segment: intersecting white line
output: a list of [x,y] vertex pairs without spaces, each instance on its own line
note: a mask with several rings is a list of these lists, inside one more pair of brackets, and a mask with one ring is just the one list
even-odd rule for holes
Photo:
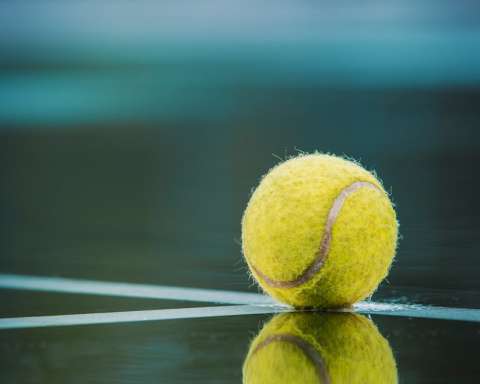
[[0,319],[0,329],[14,329],[43,327],[62,326],[106,324],[136,322],[166,320],[202,318],[211,317],[262,314],[268,314],[288,311],[289,307],[273,306],[235,305],[229,305],[225,306],[201,307],[188,308],[133,311],[65,315],[47,316],[40,316],[9,318]]
[[[122,283],[116,283],[58,278],[0,274],[0,288],[55,292],[89,294],[129,297],[161,299],[229,304],[224,306],[116,312],[44,316],[18,317],[14,318],[0,318],[0,329],[8,329],[42,327],[78,325],[105,324],[175,319],[181,319],[258,314],[270,314],[293,311],[292,308],[276,303],[270,298],[260,294],[215,290]],[[391,316],[480,322],[480,309],[440,307],[409,304],[398,304],[367,302],[360,302],[350,309],[340,310],[346,312],[353,312]]]
[[[228,305],[222,306],[151,310],[81,314],[46,316],[37,316],[0,319],[0,330],[11,329],[83,325],[108,324],[165,320],[231,316],[262,314],[270,314],[295,311],[291,308],[279,305]],[[390,316],[423,318],[466,321],[480,322],[480,310],[469,309],[436,307],[423,307],[412,305],[389,304],[368,302],[358,303],[353,309],[343,311],[367,314],[378,314]]]
[[215,303],[224,304],[246,304],[250,305],[265,304],[273,304],[274,300],[265,295],[252,293],[207,289],[203,289],[180,287],[162,286],[142,284],[109,282],[51,277],[47,277],[7,274],[0,274],[0,288],[68,293],[87,294],[97,295],[142,298]]
[[396,304],[372,302],[359,302],[353,306],[353,311],[366,314],[379,315],[402,317],[420,318],[444,320],[449,320],[473,322],[480,322],[480,309],[445,307],[410,304]]

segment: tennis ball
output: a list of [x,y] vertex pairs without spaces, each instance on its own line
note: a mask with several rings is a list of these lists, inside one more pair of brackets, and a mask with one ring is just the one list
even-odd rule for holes
[[387,274],[396,250],[398,226],[395,212],[387,194],[376,177],[356,163],[336,156],[316,153],[292,158],[276,166],[265,175],[251,197],[242,219],[242,246],[244,256],[253,275],[264,290],[278,300],[296,307],[318,307],[331,308],[348,306],[371,295],[381,281]]
[[315,383],[333,384],[344,383],[349,384],[366,383],[373,384],[378,383],[389,384],[398,382],[396,363],[388,342],[380,333],[372,321],[363,316],[350,313],[289,313],[276,316],[263,328],[257,337],[253,340],[243,366],[243,384],[263,384],[276,383],[302,384]]

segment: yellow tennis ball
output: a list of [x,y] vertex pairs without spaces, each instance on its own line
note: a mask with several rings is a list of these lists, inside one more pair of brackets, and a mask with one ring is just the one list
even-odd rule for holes
[[252,195],[242,219],[242,245],[245,258],[253,275],[264,290],[278,300],[296,307],[341,307],[350,305],[372,294],[380,282],[387,274],[396,250],[398,226],[395,212],[387,194],[377,178],[356,163],[339,157],[316,153],[292,158],[274,167],[262,180]]
[[398,382],[396,363],[388,342],[380,333],[374,324],[364,316],[348,313],[290,313],[276,316],[266,325],[252,343],[243,366],[243,384],[296,383],[351,384],[376,383],[389,384]]

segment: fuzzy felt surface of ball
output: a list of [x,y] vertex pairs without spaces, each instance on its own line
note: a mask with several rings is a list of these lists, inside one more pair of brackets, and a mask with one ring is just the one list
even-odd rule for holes
[[277,165],[264,176],[252,195],[242,218],[242,243],[243,253],[252,274],[262,289],[278,300],[298,308],[309,307],[332,308],[348,306],[371,295],[388,272],[396,251],[398,232],[398,224],[393,206],[380,181],[372,174],[355,162],[337,156],[315,153],[292,158]]
[[349,313],[289,313],[276,316],[266,324],[251,344],[243,366],[243,384],[296,383],[350,384],[371,383],[394,384],[398,382],[396,363],[388,341],[382,336],[372,321],[361,315]]

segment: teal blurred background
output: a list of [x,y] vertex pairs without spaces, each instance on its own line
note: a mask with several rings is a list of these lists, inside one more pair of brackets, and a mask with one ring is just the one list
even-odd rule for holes
[[270,1],[56,2],[34,2],[3,2],[0,6],[0,272],[255,291],[241,257],[240,220],[251,190],[264,173],[281,159],[301,151],[316,150],[351,156],[378,172],[397,205],[402,237],[397,259],[389,277],[377,293],[377,298],[478,307],[480,285],[478,180],[480,108],[480,8],[475,1],[380,1],[352,2]]

